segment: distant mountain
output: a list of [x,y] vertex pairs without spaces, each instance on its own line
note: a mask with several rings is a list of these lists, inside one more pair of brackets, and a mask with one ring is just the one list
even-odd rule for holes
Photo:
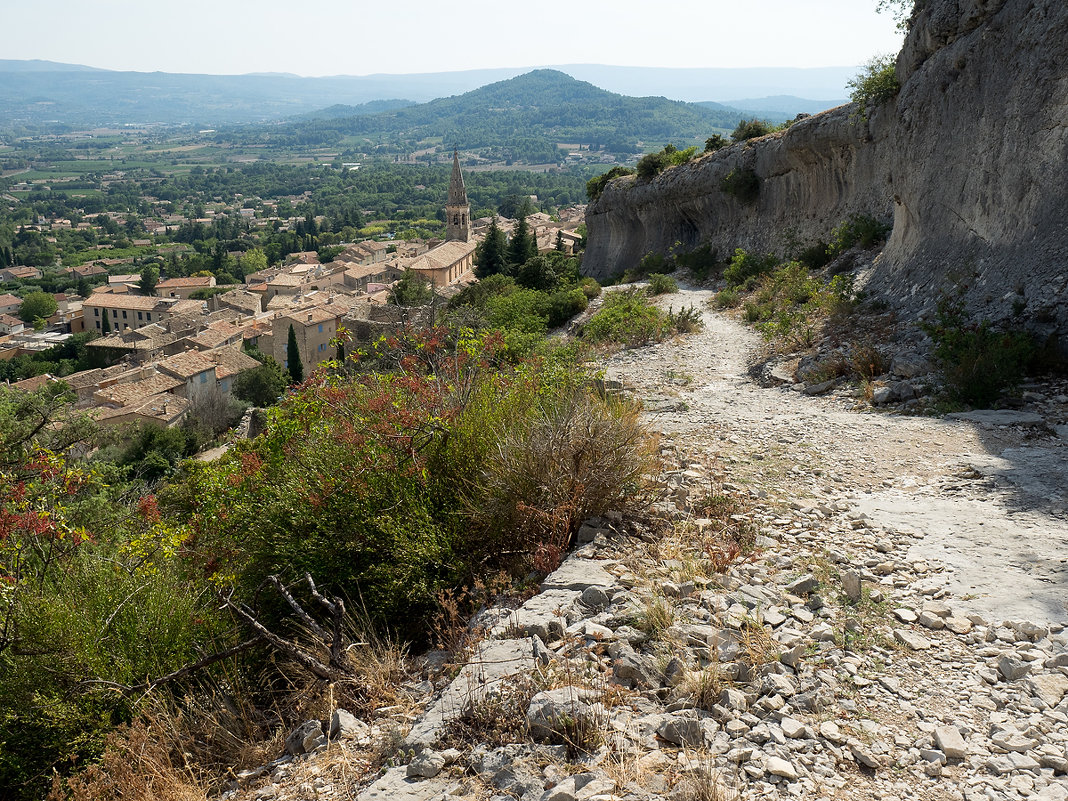
[[305,119],[337,119],[391,111],[416,105],[414,101],[402,99],[389,99],[387,100],[377,100],[357,105],[338,104],[303,115]]
[[792,118],[801,113],[814,114],[850,102],[846,97],[832,100],[814,100],[788,95],[776,95],[767,97],[733,100],[725,105],[717,103],[706,104],[712,107],[727,108],[744,112],[751,112],[781,116],[785,118]]
[[16,60],[0,59],[0,72],[106,72],[96,68],[80,65],[75,65],[42,60]]
[[744,116],[735,111],[715,109],[658,97],[630,97],[612,93],[558,71],[544,69],[488,85],[463,94],[380,114],[272,126],[261,134],[268,142],[333,145],[353,136],[368,137],[413,145],[430,140],[440,140],[445,146],[476,150],[499,157],[535,161],[556,161],[560,154],[557,143],[584,144],[618,153],[633,153],[654,143],[673,142],[681,148],[701,143],[718,129],[733,129]]
[[[304,78],[283,74],[256,74],[232,76],[112,71],[52,62],[0,60],[0,126],[55,124],[70,126],[119,125],[129,123],[191,124],[212,126],[274,120],[305,114],[336,105],[358,105],[390,98],[407,98],[417,103],[457,95],[529,72],[529,68],[506,68],[400,75],[385,74]],[[559,70],[603,89],[629,96],[658,96],[696,102],[712,97],[737,105],[735,98],[789,94],[804,97],[838,97],[844,90],[845,82],[857,72],[855,67],[812,69],[679,69],[623,67],[599,65],[566,65]]]
[[795,95],[801,97],[839,97],[844,93],[847,82],[859,72],[856,66],[813,68],[655,68],[573,64],[554,67],[581,80],[588,81],[607,90],[632,95],[663,95],[674,99],[697,102],[715,98],[720,102],[739,107],[738,99],[779,95]]

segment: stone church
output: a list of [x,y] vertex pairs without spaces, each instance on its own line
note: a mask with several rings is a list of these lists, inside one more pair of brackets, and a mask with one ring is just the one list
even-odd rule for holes
[[454,150],[453,164],[445,210],[446,216],[446,234],[445,241],[414,260],[409,268],[422,275],[438,288],[473,278],[475,242],[470,239],[470,208],[458,157],[458,152]]

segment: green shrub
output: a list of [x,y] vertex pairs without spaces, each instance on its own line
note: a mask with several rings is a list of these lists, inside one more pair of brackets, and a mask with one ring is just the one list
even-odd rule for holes
[[674,256],[674,261],[677,268],[688,269],[695,278],[702,279],[707,278],[710,272],[719,265],[716,249],[711,244],[705,243],[686,253],[676,252]]
[[779,261],[772,253],[761,256],[747,253],[744,249],[738,248],[734,253],[729,265],[724,272],[724,277],[727,282],[728,287],[738,287],[742,285],[750,278],[758,276],[771,271]]
[[197,648],[209,642],[215,630],[212,598],[178,556],[183,536],[161,521],[151,496],[130,505],[127,486],[106,483],[121,472],[106,464],[90,471],[68,463],[60,454],[31,447],[17,465],[8,463],[0,474],[0,614],[0,764],[0,784],[15,798],[44,798],[53,766],[65,771],[98,756],[108,731],[134,714],[134,701],[107,685],[131,685],[164,674],[195,658]]
[[736,308],[741,305],[741,294],[737,288],[727,288],[717,293],[715,297],[715,303],[720,308]]
[[554,328],[561,326],[576,315],[586,310],[589,301],[583,289],[577,288],[559,290],[549,296],[547,306],[547,321],[549,327]]
[[759,196],[761,180],[752,169],[734,168],[723,177],[720,184],[721,191],[735,198],[740,202],[745,204],[754,202]]
[[854,246],[859,246],[866,249],[884,240],[891,229],[890,225],[869,215],[859,214],[851,214],[846,220],[841,223],[832,231],[831,242],[827,248],[828,255],[833,258],[843,253]]
[[696,152],[696,146],[680,151],[672,144],[668,144],[662,151],[645,155],[639,161],[637,165],[637,174],[640,179],[648,181],[667,168],[682,164],[692,159]]
[[935,322],[920,325],[934,343],[934,353],[938,361],[950,394],[955,400],[975,406],[984,407],[994,402],[1006,390],[1015,386],[1027,372],[1036,352],[1034,340],[1028,333],[1018,330],[998,330],[987,320],[976,321],[968,316],[962,302],[943,299],[938,304]]
[[795,259],[812,270],[818,270],[827,265],[833,258],[830,251],[830,244],[820,241],[811,245],[800,248],[796,253]]
[[691,306],[681,308],[677,313],[670,309],[667,317],[668,325],[677,333],[682,334],[695,333],[704,329],[704,323],[700,310],[691,305]]
[[750,120],[742,120],[731,135],[731,139],[735,142],[741,142],[767,135],[775,131],[777,127],[763,120],[755,119]]
[[675,271],[675,267],[670,258],[661,253],[655,252],[649,252],[642,258],[637,266],[634,270],[627,271],[627,275],[631,277],[631,280],[636,280],[651,273],[667,273]]
[[678,293],[679,289],[678,284],[672,277],[658,273],[654,273],[649,275],[649,281],[647,289],[650,295],[656,296],[657,295]]
[[896,75],[896,58],[892,55],[873,57],[865,66],[860,74],[846,83],[850,90],[850,99],[858,105],[856,116],[866,120],[869,110],[894,98],[900,90],[900,84]]
[[623,176],[635,174],[635,170],[631,168],[620,166],[612,167],[608,172],[587,181],[586,190],[588,198],[591,202],[599,198],[608,182],[615,178]]
[[602,291],[601,285],[595,278],[589,277],[583,277],[580,282],[579,286],[589,300],[599,297]]
[[613,343],[634,347],[663,338],[668,330],[668,322],[663,312],[649,303],[644,292],[634,289],[611,292],[606,296],[602,308],[584,325],[583,338],[594,344]]
[[715,134],[707,139],[706,139],[704,151],[706,153],[714,152],[729,145],[730,143],[726,138],[719,134]]

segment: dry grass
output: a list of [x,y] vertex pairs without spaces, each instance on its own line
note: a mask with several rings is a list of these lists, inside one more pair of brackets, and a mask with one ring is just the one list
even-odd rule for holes
[[740,795],[725,783],[721,772],[715,765],[714,759],[706,754],[694,756],[687,754],[690,767],[678,783],[672,797],[681,801],[738,801]]
[[675,622],[675,614],[674,607],[668,599],[660,596],[656,596],[645,601],[643,607],[637,612],[634,622],[634,627],[647,634],[650,638],[660,639]]
[[718,664],[714,663],[700,670],[688,672],[676,692],[677,698],[690,698],[699,709],[710,711],[718,703],[723,690],[729,683],[722,674]]
[[115,731],[108,737],[104,754],[100,762],[64,782],[56,775],[47,801],[111,801],[118,798],[127,801],[205,801],[210,787],[202,782],[196,772],[183,763],[183,759],[170,748],[168,733],[149,721],[140,721],[125,729]]
[[740,644],[746,655],[748,663],[755,667],[777,662],[781,653],[779,643],[773,638],[768,630],[757,619],[747,619],[740,632]]

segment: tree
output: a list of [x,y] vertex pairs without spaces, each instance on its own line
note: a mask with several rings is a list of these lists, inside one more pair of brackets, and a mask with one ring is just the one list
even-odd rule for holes
[[412,270],[407,269],[401,279],[396,282],[389,295],[389,301],[392,305],[410,307],[422,306],[431,303],[433,292],[427,279]]
[[850,99],[859,105],[856,114],[861,120],[866,120],[869,109],[884,103],[894,98],[901,89],[896,73],[896,58],[892,55],[876,56],[867,62],[860,74],[847,82],[850,91]]
[[876,9],[878,13],[888,12],[892,15],[896,23],[898,30],[903,31],[908,30],[918,5],[917,0],[878,0]]
[[105,308],[104,310],[101,330],[103,337],[111,333],[111,327],[110,320],[107,314],[107,309]]
[[246,275],[264,270],[268,267],[268,260],[264,251],[259,248],[254,248],[244,253],[240,260],[240,265],[243,275]]
[[507,255],[507,262],[512,265],[522,265],[529,259],[537,255],[537,245],[535,237],[531,232],[525,216],[521,216],[508,246]]
[[766,121],[758,119],[740,121],[731,135],[731,139],[735,142],[741,142],[764,136],[774,131],[775,127]]
[[719,134],[714,134],[714,135],[706,139],[704,153],[714,152],[728,145],[729,142],[726,138]]
[[234,384],[234,396],[257,407],[266,407],[274,404],[284,392],[288,384],[288,380],[283,369],[270,357],[266,357],[262,365],[239,375]]
[[19,317],[27,324],[31,324],[39,318],[47,319],[56,313],[58,306],[54,297],[50,294],[39,291],[27,293],[19,310]]
[[562,231],[558,231],[556,236],[554,248],[555,248],[556,252],[562,253],[565,252],[565,246],[564,241],[562,235]]
[[476,275],[479,279],[504,272],[506,268],[507,244],[507,239],[504,233],[500,228],[496,216],[494,216],[485,238],[477,247],[475,253]]
[[159,269],[153,265],[148,265],[143,268],[140,274],[139,288],[142,293],[147,296],[154,296],[160,275]]
[[286,353],[288,370],[293,383],[298,384],[302,383],[304,378],[304,372],[294,327],[291,323],[289,328]]

